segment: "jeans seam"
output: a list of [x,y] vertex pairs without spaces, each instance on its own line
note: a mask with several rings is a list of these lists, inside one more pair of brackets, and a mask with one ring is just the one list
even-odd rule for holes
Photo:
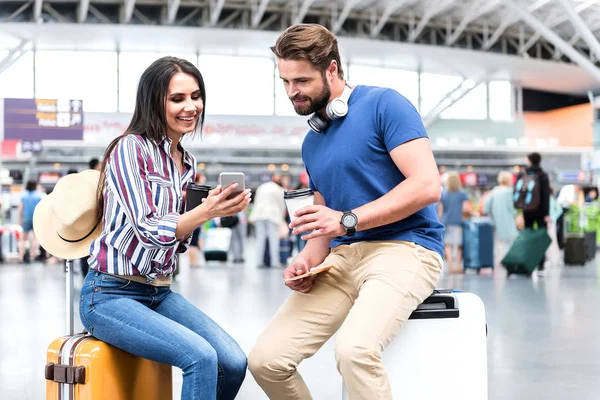
[[[107,314],[103,314],[101,313],[95,312],[98,316],[106,319],[111,321],[117,321],[121,323],[123,321],[119,321],[112,317]],[[129,325],[130,328],[135,330],[137,332],[142,334],[146,336],[152,336],[152,335],[148,333],[133,326]],[[162,343],[170,349],[175,352],[180,353],[180,351],[175,347],[171,344],[167,342]],[[184,352],[183,351],[183,356],[191,363],[195,362],[194,361],[193,359],[189,357],[189,355]]]
[[217,398],[219,398],[219,396],[224,377],[224,371],[219,362],[217,362],[217,389],[216,394],[217,392]]
[[[92,335],[93,333],[93,327],[85,316],[85,310],[83,305],[85,296],[82,295],[81,297],[80,304],[80,314],[81,318],[89,328],[88,330]],[[93,309],[89,310],[92,311]]]

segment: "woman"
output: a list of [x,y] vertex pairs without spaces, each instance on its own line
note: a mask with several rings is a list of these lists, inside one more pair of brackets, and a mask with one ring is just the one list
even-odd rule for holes
[[182,399],[234,399],[245,377],[247,363],[245,355],[236,342],[212,320],[180,295],[170,290],[171,277],[176,267],[176,253],[184,252],[188,247],[192,232],[206,221],[216,217],[232,215],[246,208],[250,200],[250,191],[246,190],[230,200],[225,199],[236,189],[233,185],[225,189],[218,187],[212,191],[202,204],[185,213],[183,189],[195,177],[195,158],[181,146],[180,139],[185,135],[202,129],[206,94],[203,79],[197,68],[187,61],[172,57],[165,57],[156,61],[143,73],[138,86],[135,110],[130,124],[123,135],[114,140],[106,150],[102,167],[103,172],[98,189],[98,212],[104,231],[91,245],[90,270],[83,283],[80,310],[82,324],[93,336],[135,355],[181,368],[183,372]]
[[446,190],[444,190],[438,208],[438,214],[441,221],[445,226],[444,240],[445,248],[445,257],[448,264],[450,273],[462,273],[462,224],[463,214],[470,216],[472,214],[472,210],[468,201],[469,199],[466,193],[462,188],[458,172],[447,172],[446,185]]
[[552,265],[559,266],[560,264],[560,250],[557,237],[557,223],[563,213],[563,209],[556,199],[555,196],[554,189],[550,185],[550,191],[549,214],[550,220],[547,227],[547,231],[552,241],[546,252],[546,259],[549,260]]
[[501,171],[497,176],[498,185],[494,188],[484,204],[484,212],[490,216],[494,225],[495,231],[494,239],[495,243],[494,253],[495,255],[495,264],[498,265],[507,253],[518,234],[516,221],[517,211],[514,206],[513,201],[513,189],[512,185],[513,177],[512,173],[505,171]]

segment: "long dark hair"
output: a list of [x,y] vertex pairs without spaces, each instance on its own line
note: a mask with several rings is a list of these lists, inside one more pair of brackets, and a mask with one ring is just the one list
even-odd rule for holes
[[[97,213],[98,221],[102,221],[104,202],[103,192],[106,181],[105,170],[111,154],[119,141],[127,135],[139,135],[144,136],[157,144],[166,136],[167,128],[165,105],[171,79],[176,73],[181,72],[193,76],[198,83],[203,104],[206,105],[206,92],[203,78],[200,72],[193,64],[186,60],[168,56],[156,60],[145,70],[140,79],[137,90],[135,108],[131,121],[125,132],[110,143],[105,151],[101,168],[101,175],[97,191]],[[205,116],[204,107],[192,133],[198,132],[201,134]]]

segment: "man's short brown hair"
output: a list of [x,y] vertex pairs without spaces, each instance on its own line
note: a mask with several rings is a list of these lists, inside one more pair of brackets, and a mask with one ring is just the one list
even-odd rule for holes
[[344,76],[339,53],[337,40],[336,36],[323,26],[316,24],[295,24],[286,29],[278,38],[275,45],[271,49],[277,58],[288,60],[299,60],[304,59],[308,61],[323,73],[329,66],[332,60],[337,61],[338,73],[338,77],[342,80]]

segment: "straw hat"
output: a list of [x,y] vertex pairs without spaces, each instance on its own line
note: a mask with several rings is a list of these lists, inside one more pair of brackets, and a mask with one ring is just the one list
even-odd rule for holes
[[89,255],[89,249],[91,242],[101,234],[102,226],[96,219],[96,208],[97,204],[96,191],[99,181],[100,173],[96,170],[85,170],[79,173],[66,175],[57,182],[52,193],[42,199],[35,209],[33,220],[34,232],[41,246],[52,255],[65,259],[76,259]]

